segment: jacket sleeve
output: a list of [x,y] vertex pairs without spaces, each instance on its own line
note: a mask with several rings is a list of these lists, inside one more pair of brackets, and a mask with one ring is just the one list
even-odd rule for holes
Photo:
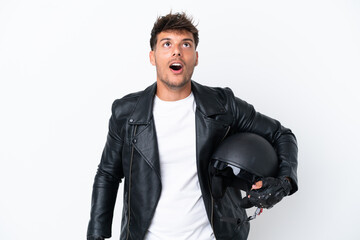
[[123,174],[121,154],[123,146],[123,139],[120,137],[114,112],[114,102],[112,109],[112,115],[109,121],[109,128],[106,142],[94,181],[93,187],[90,220],[88,225],[87,236],[100,236],[108,238],[111,237],[111,230],[114,208],[119,184],[124,175]]
[[290,129],[286,128],[280,124],[280,122],[267,116],[255,111],[253,106],[234,96],[232,92],[231,93],[234,99],[232,106],[234,117],[233,127],[239,132],[251,132],[260,135],[269,141],[275,149],[277,153],[279,161],[279,166],[278,177],[282,176],[291,178],[292,188],[290,194],[292,194],[298,190],[297,171],[297,155],[298,151],[296,138]]

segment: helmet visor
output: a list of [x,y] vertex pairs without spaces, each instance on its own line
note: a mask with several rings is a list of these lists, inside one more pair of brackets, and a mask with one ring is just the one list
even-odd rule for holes
[[226,168],[230,168],[231,169],[233,174],[237,177],[245,180],[251,183],[255,182],[256,176],[241,168],[225,162],[218,160],[213,160],[213,166],[220,171],[222,171],[226,169]]

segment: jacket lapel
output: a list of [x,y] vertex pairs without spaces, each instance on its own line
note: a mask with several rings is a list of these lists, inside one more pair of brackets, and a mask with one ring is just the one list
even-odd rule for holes
[[192,82],[192,92],[193,92],[197,107],[205,116],[221,115],[226,113],[226,110],[223,105],[218,101],[218,97],[213,89],[205,86],[203,86],[193,81]]
[[192,82],[192,89],[197,106],[196,117],[196,132],[197,166],[200,185],[203,191],[204,199],[211,199],[210,195],[209,188],[206,184],[209,183],[208,174],[208,166],[213,152],[230,130],[230,125],[232,121],[232,116],[225,108],[223,104],[218,100],[219,98],[218,94],[211,88]]
[[155,95],[156,89],[156,83],[155,83],[144,90],[144,91],[140,96],[134,110],[130,116],[128,123],[132,125],[136,126],[136,131],[135,136],[132,136],[131,142],[135,148],[144,159],[153,169],[160,178],[160,168],[158,148],[156,132],[154,123],[152,115],[153,104],[153,100]]

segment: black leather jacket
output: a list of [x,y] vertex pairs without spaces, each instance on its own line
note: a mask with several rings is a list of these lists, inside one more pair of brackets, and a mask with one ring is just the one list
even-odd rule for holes
[[[109,122],[109,131],[106,143],[94,182],[92,198],[91,217],[88,227],[88,235],[96,235],[108,238],[111,236],[111,229],[113,214],[119,183],[124,179],[123,213],[120,239],[126,239],[138,240],[143,239],[152,220],[162,190],[158,150],[156,132],[152,115],[153,98],[156,92],[156,82],[143,91],[131,94],[115,101],[112,107],[112,115]],[[220,221],[221,217],[247,218],[245,210],[239,206],[240,192],[228,187],[224,197],[219,202],[215,202],[211,195],[209,186],[208,163],[213,151],[226,136],[239,132],[251,132],[261,135],[271,142],[276,149],[280,162],[278,175],[290,177],[293,185],[292,193],[297,190],[297,145],[295,137],[289,129],[285,128],[277,121],[261,114],[256,112],[252,106],[234,96],[231,90],[227,88],[212,88],[201,85],[193,81],[192,90],[196,103],[196,155],[199,181],[207,214],[217,240],[246,239],[249,231],[249,223],[247,222],[239,226],[226,222]]]

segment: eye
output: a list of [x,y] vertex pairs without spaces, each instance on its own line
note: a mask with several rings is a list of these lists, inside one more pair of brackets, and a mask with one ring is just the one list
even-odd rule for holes
[[170,47],[171,45],[171,43],[169,42],[165,42],[163,46],[166,47]]
[[183,43],[183,46],[187,48],[191,47],[190,43]]

